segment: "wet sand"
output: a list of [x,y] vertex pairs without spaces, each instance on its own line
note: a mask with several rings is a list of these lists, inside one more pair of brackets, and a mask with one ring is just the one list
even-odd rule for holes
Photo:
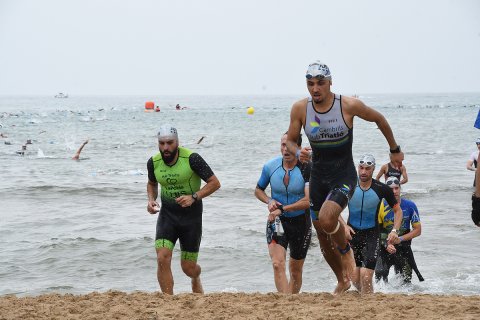
[[296,295],[284,295],[273,293],[266,294],[226,293],[216,293],[203,295],[193,294],[182,294],[171,296],[155,293],[136,292],[127,294],[123,292],[110,291],[105,293],[92,293],[85,295],[70,295],[51,294],[32,297],[18,297],[10,295],[0,297],[0,319],[151,319],[312,319],[353,319],[357,320],[390,319],[477,319],[480,314],[480,296],[431,295],[415,294],[411,295],[389,294],[377,294],[362,296],[352,291],[340,296],[334,296],[328,293],[304,293]]

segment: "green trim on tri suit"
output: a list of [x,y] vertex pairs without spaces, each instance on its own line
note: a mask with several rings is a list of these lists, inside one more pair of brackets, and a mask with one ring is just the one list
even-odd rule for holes
[[182,251],[181,254],[181,260],[186,260],[196,262],[198,259],[198,252],[192,252]]
[[162,248],[166,248],[173,251],[175,244],[169,240],[165,239],[157,239],[155,242],[155,248],[158,249]]

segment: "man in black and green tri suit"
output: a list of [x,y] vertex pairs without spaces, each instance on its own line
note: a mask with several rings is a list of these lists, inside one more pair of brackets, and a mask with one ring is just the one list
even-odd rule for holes
[[[185,274],[191,278],[192,288],[193,293],[204,293],[200,279],[201,268],[197,263],[198,254],[202,235],[202,213],[203,209],[202,200],[220,188],[220,183],[209,166],[200,155],[180,146],[177,131],[172,125],[164,125],[159,129],[158,136],[159,153],[151,157],[147,162],[148,176],[147,190],[148,198],[147,211],[151,214],[160,213],[157,220],[155,244],[158,265],[157,276],[162,293],[173,294],[173,277],[171,268],[172,251],[178,238],[181,249],[181,267]],[[158,194],[158,184],[161,184],[161,205],[156,201]],[[207,183],[201,188],[201,180]]]

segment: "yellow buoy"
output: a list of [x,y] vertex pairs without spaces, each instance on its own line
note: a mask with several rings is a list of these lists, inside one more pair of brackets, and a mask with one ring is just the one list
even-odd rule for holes
[[253,107],[249,107],[247,110],[247,114],[249,115],[253,115],[255,110],[254,109]]

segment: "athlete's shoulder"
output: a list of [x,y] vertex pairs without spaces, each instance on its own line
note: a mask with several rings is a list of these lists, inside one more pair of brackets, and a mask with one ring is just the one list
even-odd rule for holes
[[309,100],[308,98],[304,98],[304,99],[299,100],[295,102],[292,106],[292,112],[305,112],[307,104]]
[[267,167],[273,169],[278,167],[282,165],[282,156],[277,156],[269,160],[265,163],[264,167]]
[[151,157],[150,159],[152,159],[152,161],[156,163],[156,162],[163,161],[163,159],[160,152],[158,152],[158,153]]
[[307,97],[302,99],[301,99],[295,102],[294,102],[293,106],[304,106],[302,107],[306,106],[309,100],[309,98]]
[[352,107],[365,105],[362,101],[356,98],[350,96],[342,95],[337,95],[335,96],[340,96],[342,105],[342,107]]
[[401,201],[401,207],[404,208],[413,208],[416,212],[417,210],[416,204],[412,201],[408,199],[402,198]]
[[178,149],[179,153],[179,157],[189,157],[193,154],[197,154],[191,150],[184,147],[179,147]]

